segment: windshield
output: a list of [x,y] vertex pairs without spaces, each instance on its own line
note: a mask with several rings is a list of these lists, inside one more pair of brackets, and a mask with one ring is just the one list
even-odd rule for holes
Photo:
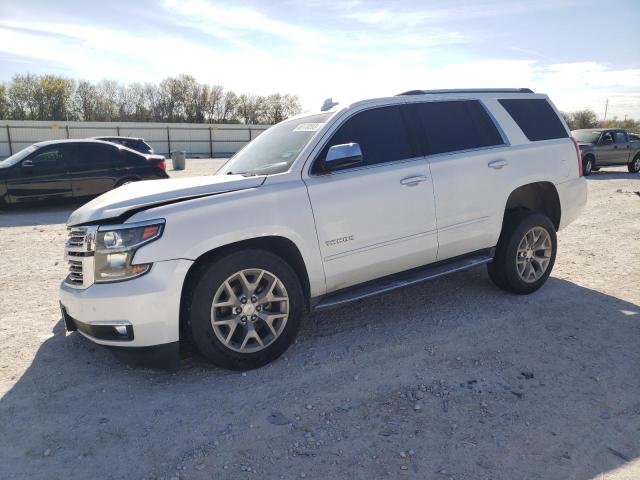
[[35,145],[32,145],[28,147],[1,161],[0,162],[0,168],[5,168],[10,167],[18,163],[39,147]]
[[600,136],[601,131],[572,131],[571,133],[574,139],[579,142],[592,143],[596,142]]
[[313,135],[323,126],[332,113],[324,113],[282,122],[269,128],[248,144],[234,156],[223,168],[219,173],[224,174],[245,174],[250,175],[283,173],[288,170],[293,162]]

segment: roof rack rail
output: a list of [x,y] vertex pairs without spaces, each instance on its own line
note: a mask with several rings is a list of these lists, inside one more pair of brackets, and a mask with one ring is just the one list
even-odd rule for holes
[[450,89],[428,90],[412,90],[398,94],[397,96],[412,95],[435,94],[464,93],[534,93],[532,89],[526,88],[481,88],[477,89]]

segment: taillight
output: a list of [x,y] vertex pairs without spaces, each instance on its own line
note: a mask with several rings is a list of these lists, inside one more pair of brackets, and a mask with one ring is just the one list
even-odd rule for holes
[[165,160],[162,160],[158,162],[154,165],[161,169],[166,171],[166,164]]
[[576,150],[577,157],[578,161],[578,169],[579,175],[580,177],[584,176],[583,168],[582,155],[580,151],[579,147],[575,139],[572,138],[573,143]]

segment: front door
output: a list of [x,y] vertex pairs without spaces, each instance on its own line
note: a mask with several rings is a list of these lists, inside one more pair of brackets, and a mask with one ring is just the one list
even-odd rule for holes
[[330,146],[348,143],[359,143],[363,154],[363,163],[326,173],[312,172],[305,179],[312,206],[325,272],[328,292],[433,262],[436,258],[438,245],[432,183],[428,161],[417,153],[410,139],[400,106],[386,106],[362,111],[350,117],[339,126],[316,159],[314,166],[323,160]]
[[72,198],[68,158],[69,144],[61,143],[41,147],[12,168],[8,175],[7,184],[8,195],[12,203],[18,203],[48,199]]
[[612,131],[604,131],[600,139],[596,148],[596,152],[597,158],[596,163],[598,166],[607,165],[616,165],[616,158],[618,154],[618,149],[615,144]]

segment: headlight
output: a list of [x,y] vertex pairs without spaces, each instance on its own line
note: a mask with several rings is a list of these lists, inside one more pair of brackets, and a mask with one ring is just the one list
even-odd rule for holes
[[138,248],[161,237],[165,223],[163,219],[144,222],[116,225],[102,226],[98,228],[96,243],[94,273],[96,283],[104,283],[125,280],[141,276],[150,270],[152,264],[132,264],[133,257]]

